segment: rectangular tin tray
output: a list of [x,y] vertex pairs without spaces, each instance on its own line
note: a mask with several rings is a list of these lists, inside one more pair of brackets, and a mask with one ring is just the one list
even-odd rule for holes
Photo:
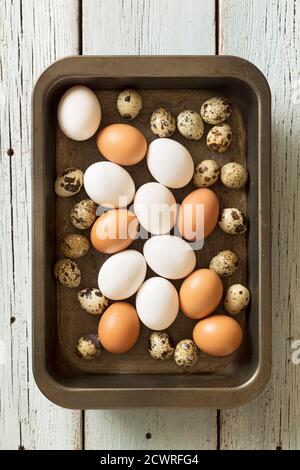
[[[240,58],[223,56],[153,57],[85,57],[65,58],[52,64],[40,77],[35,87],[33,99],[33,239],[34,246],[33,265],[33,372],[39,388],[51,401],[67,408],[90,409],[133,407],[234,407],[245,403],[260,392],[268,380],[271,359],[270,264],[270,95],[267,82],[259,70],[252,64]],[[176,115],[183,109],[199,109],[205,99],[217,95],[225,96],[233,102],[233,113],[230,119],[233,135],[231,148],[223,155],[207,150],[204,137],[198,142],[187,141],[176,132],[172,138],[182,142],[190,151],[196,163],[205,158],[214,158],[221,165],[231,160],[243,162],[249,170],[249,183],[246,190],[228,190],[219,182],[213,187],[219,198],[221,207],[238,207],[247,213],[251,223],[247,235],[233,236],[224,234],[218,227],[206,241],[203,249],[197,253],[197,267],[207,267],[212,256],[222,249],[233,249],[239,256],[241,262],[239,270],[224,282],[224,291],[229,285],[239,282],[248,286],[251,292],[251,304],[246,313],[236,318],[244,327],[245,336],[241,349],[232,356],[225,358],[213,358],[201,353],[197,365],[189,370],[178,368],[173,361],[154,361],[148,354],[147,347],[148,329],[142,326],[141,339],[128,354],[113,356],[105,351],[97,359],[88,362],[80,360],[75,353],[74,346],[78,338],[84,334],[97,331],[98,319],[81,310],[76,300],[76,289],[66,289],[56,283],[53,274],[53,266],[57,258],[62,256],[57,248],[63,236],[74,231],[69,220],[70,210],[74,203],[86,197],[84,191],[71,198],[59,198],[55,196],[53,185],[56,175],[68,166],[76,166],[84,170],[92,163],[101,159],[93,137],[86,142],[75,142],[65,137],[57,126],[56,114],[58,101],[66,89],[74,84],[84,84],[93,89],[99,97],[103,114],[101,126],[122,121],[115,106],[118,91],[127,87],[139,88],[143,98],[143,110],[132,123],[145,134],[149,143],[154,137],[149,128],[150,114],[160,105],[168,107]],[[83,277],[81,288],[96,286],[98,270],[107,257],[90,249],[90,253],[78,261]],[[169,330],[175,341],[191,336],[194,323],[180,314]],[[127,168],[138,186],[151,180],[144,161],[136,166]],[[174,192],[178,203],[194,187],[190,186]],[[130,246],[141,251],[143,242],[137,240]]]

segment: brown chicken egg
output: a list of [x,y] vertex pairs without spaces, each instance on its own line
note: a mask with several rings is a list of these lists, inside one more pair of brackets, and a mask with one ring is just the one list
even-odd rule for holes
[[179,294],[181,309],[186,316],[192,319],[200,319],[205,317],[214,311],[220,303],[222,298],[223,290],[222,282],[218,275],[213,271],[204,268],[195,271],[185,279],[181,286]]
[[197,346],[205,353],[215,356],[226,356],[231,354],[238,349],[241,344],[243,336],[243,332],[241,327],[237,321],[230,317],[222,314],[220,315],[215,315],[198,322],[194,328],[193,333],[193,338]]
[[103,347],[109,352],[118,354],[125,353],[133,347],[137,341],[140,333],[140,322],[135,308],[130,304],[126,302],[115,302],[109,307],[105,311],[100,320],[98,328],[98,336]]
[[205,238],[213,231],[218,221],[219,209],[219,202],[217,197],[212,190],[205,188],[200,188],[188,194],[181,204],[178,215],[178,229],[182,236],[188,240],[194,241],[195,240],[200,240],[204,237]]
[[92,244],[97,251],[107,254],[111,254],[116,253],[125,249],[132,243],[138,233],[139,223],[137,218],[134,213],[126,209],[112,209],[101,215],[95,222],[91,231],[91,240]]
[[147,142],[143,134],[136,128],[127,124],[113,124],[106,127],[99,132],[96,139],[98,148],[100,152],[106,159],[119,165],[128,166],[137,164],[145,157],[147,150]]

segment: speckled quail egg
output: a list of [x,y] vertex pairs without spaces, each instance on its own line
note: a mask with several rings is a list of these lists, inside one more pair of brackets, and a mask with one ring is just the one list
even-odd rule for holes
[[54,274],[58,281],[66,287],[73,288],[78,287],[81,281],[81,273],[79,268],[76,262],[72,260],[65,258],[67,259],[61,259],[56,262],[54,269]]
[[90,245],[88,239],[84,236],[80,234],[68,234],[63,240],[60,246],[61,252],[68,258],[74,259],[79,258],[83,256],[88,252]]
[[170,137],[174,132],[176,128],[176,123],[175,119],[169,110],[162,108],[159,108],[151,115],[150,124],[151,129],[154,134],[160,137]]
[[193,183],[197,188],[207,187],[211,186],[218,180],[220,171],[218,164],[213,160],[202,160],[197,166],[196,166],[193,179]]
[[74,205],[71,211],[70,215],[70,219],[73,226],[79,229],[83,230],[88,228],[92,225],[96,218],[96,213],[98,205],[93,201],[89,199],[84,199]]
[[55,184],[55,193],[59,196],[64,197],[68,197],[72,196],[76,194],[81,190],[83,183],[83,173],[81,170],[74,167],[66,168],[56,179]]
[[238,189],[244,186],[248,179],[248,173],[246,168],[241,164],[237,162],[230,162],[222,167],[221,172],[221,180],[226,187],[234,189]]
[[196,345],[193,340],[189,339],[184,339],[179,342],[176,346],[174,354],[174,358],[177,365],[181,367],[192,367],[197,362],[198,358],[198,349]]
[[250,300],[250,293],[248,289],[244,286],[240,284],[234,284],[228,288],[224,302],[225,309],[228,313],[233,315],[238,314],[247,308]]
[[95,288],[85,288],[78,292],[77,297],[79,303],[82,308],[91,314],[98,315],[102,315],[108,306],[108,299],[101,293],[99,289]]
[[237,255],[233,252],[229,250],[222,250],[217,255],[212,258],[210,262],[209,269],[213,270],[216,273],[221,277],[227,277],[231,275],[238,269],[239,263],[239,259]]
[[221,97],[215,97],[208,100],[203,103],[200,111],[202,118],[206,123],[214,125],[219,124],[223,122],[228,119],[232,111],[232,106],[230,102],[226,99]]
[[166,360],[171,358],[174,352],[174,347],[173,343],[171,339],[166,331],[153,331],[149,338],[149,352],[152,357],[157,360]]
[[219,153],[225,152],[230,146],[232,139],[232,133],[231,128],[227,123],[221,124],[215,126],[211,128],[207,135],[207,146],[209,149]]
[[233,208],[225,208],[220,212],[219,221],[218,223],[221,229],[226,233],[234,235],[242,234],[247,231],[248,226],[248,222],[245,216],[239,209]]
[[101,347],[99,339],[97,335],[95,334],[87,334],[80,338],[79,338],[78,342],[76,346],[76,351],[79,357],[85,360],[91,360],[98,356],[99,355],[101,351]]
[[120,114],[124,119],[128,120],[132,120],[138,115],[142,108],[142,99],[140,95],[137,91],[130,89],[126,89],[119,94],[117,100],[117,107]]
[[188,139],[193,140],[200,140],[203,135],[204,131],[204,124],[202,119],[200,115],[196,111],[190,110],[181,111],[177,117],[177,126],[179,133]]

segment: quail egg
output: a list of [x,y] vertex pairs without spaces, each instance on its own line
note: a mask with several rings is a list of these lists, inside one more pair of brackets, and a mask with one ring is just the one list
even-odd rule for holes
[[119,94],[117,100],[117,107],[120,114],[123,118],[127,120],[131,120],[135,118],[140,112],[142,108],[142,99],[140,95],[137,91],[130,89],[126,89]]
[[99,289],[95,288],[86,288],[77,293],[77,298],[79,303],[82,308],[91,314],[98,315],[102,315],[108,306],[108,299],[101,293]]
[[150,124],[151,129],[154,134],[160,137],[170,137],[175,131],[176,127],[176,123],[175,119],[171,113],[166,108],[159,108],[151,115]]
[[81,257],[85,255],[89,249],[90,245],[89,241],[85,236],[78,234],[68,234],[63,240],[60,246],[61,252],[68,258],[76,259]]
[[237,255],[233,252],[229,250],[222,250],[217,255],[212,258],[210,262],[209,269],[213,270],[216,273],[221,277],[227,277],[231,275],[238,269],[239,263],[239,259]]
[[246,168],[241,164],[237,162],[230,162],[222,167],[221,172],[221,180],[226,187],[234,189],[238,189],[244,186],[248,179],[248,173]]
[[84,199],[74,205],[72,209],[70,214],[70,218],[71,222],[75,228],[83,230],[88,228],[92,225],[96,218],[97,204],[93,201],[89,199]]
[[234,284],[228,288],[224,302],[225,309],[229,314],[233,315],[238,314],[247,308],[250,300],[250,293],[248,289],[244,286],[240,284]]
[[239,209],[233,208],[224,208],[220,213],[219,221],[218,223],[221,229],[226,233],[234,235],[238,234],[242,234],[247,231],[248,226],[248,222],[245,216]]
[[55,276],[60,283],[67,287],[71,288],[78,287],[81,281],[81,273],[79,268],[75,261],[65,258],[67,259],[61,259],[57,261],[54,268],[54,272]]
[[203,120],[207,123],[213,125],[219,124],[223,122],[228,119],[232,111],[232,106],[230,102],[226,99],[221,97],[215,97],[208,100],[203,103],[200,112]]
[[166,331],[153,331],[149,338],[149,352],[152,357],[157,360],[166,360],[171,358],[174,352],[174,347],[173,343],[171,339]]
[[229,149],[232,139],[232,133],[231,128],[227,123],[221,124],[215,126],[211,128],[207,135],[207,146],[209,149],[219,153],[222,153]]
[[81,190],[83,183],[83,173],[81,170],[74,167],[66,168],[56,179],[55,184],[55,193],[59,196],[64,197],[68,197],[72,196],[76,194]]
[[207,187],[211,186],[218,180],[220,171],[218,164],[213,160],[202,160],[197,166],[196,166],[193,179],[193,183],[197,188]]
[[204,131],[204,124],[200,114],[192,110],[183,110],[177,117],[177,126],[179,133],[188,139],[193,140],[200,140],[203,135]]
[[76,346],[76,350],[79,357],[85,360],[91,360],[98,356],[99,355],[101,351],[101,347],[99,339],[97,335],[95,334],[87,334],[80,338],[79,338],[78,342]]
[[197,362],[198,358],[198,350],[196,345],[193,340],[189,339],[184,339],[179,342],[176,346],[174,354],[174,358],[177,365],[184,368],[188,367],[192,367]]

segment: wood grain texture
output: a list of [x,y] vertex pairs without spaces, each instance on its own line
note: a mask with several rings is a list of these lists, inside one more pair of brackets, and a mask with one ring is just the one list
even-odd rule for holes
[[83,20],[82,35],[83,41],[83,54],[106,54],[110,55],[119,54],[154,54],[215,54],[215,0],[209,0],[108,0],[83,0],[82,4]]
[[22,0],[1,0],[0,5],[0,60],[1,86],[0,90],[1,130],[1,203],[2,207],[0,228],[1,246],[0,281],[1,310],[0,321],[1,338],[0,377],[0,449],[54,449],[59,448],[74,449],[81,447],[81,417],[80,412],[67,411],[50,404],[37,389],[31,371],[31,136],[31,95],[34,82],[38,75],[49,63],[62,56],[78,52],[78,8],[77,1],[71,0]]
[[[111,1],[83,0],[82,8],[83,18],[83,54],[213,54],[215,51],[214,0],[187,0],[183,2],[179,0],[115,0]],[[215,449],[217,445],[217,427],[216,410],[171,410],[87,411],[85,415],[85,449],[175,449],[179,448],[200,449]],[[152,435],[151,440],[145,437],[148,432]]]
[[120,450],[124,449],[139,450],[163,449],[167,450],[182,449],[215,449],[217,438],[217,426],[216,413],[204,411],[180,409],[176,410],[141,410],[93,411],[86,412],[85,433],[85,448],[91,449]]
[[299,72],[300,60],[298,51],[300,46],[300,5],[298,1],[282,0],[254,0],[250,2],[246,0],[220,0],[220,53],[241,56],[251,61],[260,68],[269,80],[272,96],[273,143],[272,148],[272,229],[273,243],[272,247],[273,317],[273,372],[269,383],[263,394],[248,405],[237,410],[221,412],[221,433],[220,438],[221,448],[241,449],[273,449],[277,448],[296,449],[300,447],[300,366],[294,365],[291,360],[293,351],[291,345],[293,341],[300,338],[300,319],[299,315],[300,291],[299,261],[300,257],[300,189],[299,182],[300,148],[299,140],[300,124],[300,85]]

